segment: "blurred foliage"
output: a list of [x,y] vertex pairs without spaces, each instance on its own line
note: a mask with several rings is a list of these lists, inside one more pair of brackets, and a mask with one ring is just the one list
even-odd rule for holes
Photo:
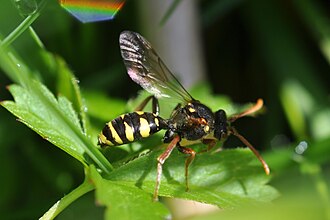
[[[205,57],[212,92],[226,95],[209,98],[211,93],[206,85],[198,85],[190,91],[194,97],[206,102],[214,109],[223,108],[230,114],[241,108],[230,101],[242,103],[251,102],[260,97],[265,100],[266,112],[256,119],[241,119],[237,124],[239,130],[261,150],[272,171],[271,185],[282,194],[273,204],[261,205],[213,214],[202,219],[241,219],[242,215],[257,219],[293,219],[330,219],[329,185],[330,181],[330,98],[329,94],[330,82],[330,32],[329,28],[330,14],[328,1],[315,0],[297,1],[255,0],[247,1],[219,0],[200,1],[199,7]],[[118,42],[119,33],[126,29],[138,31],[148,24],[138,24],[137,2],[129,1],[117,15],[116,19],[108,22],[81,24],[62,9],[56,1],[34,1],[3,1],[0,10],[0,32],[2,49],[8,48],[13,53],[8,57],[2,57],[1,69],[5,74],[17,68],[16,61],[23,60],[19,69],[29,73],[24,80],[22,74],[10,75],[0,74],[0,100],[12,100],[6,86],[13,83],[23,85],[29,79],[38,80],[50,90],[41,90],[41,84],[34,85],[32,91],[40,90],[34,101],[43,96],[53,99],[51,93],[58,97],[63,97],[62,108],[70,118],[75,117],[71,113],[76,112],[80,125],[73,121],[74,126],[89,134],[88,139],[82,146],[96,144],[96,135],[105,122],[126,111],[131,110],[142,96],[126,105],[128,98],[134,96],[139,88],[127,76],[120,57]],[[4,108],[0,108],[0,155],[1,167],[0,210],[2,219],[34,219],[39,217],[65,194],[76,193],[80,188],[76,188],[84,179],[82,167],[78,160],[89,163],[90,159],[82,158],[76,160],[59,150],[14,119]],[[104,210],[94,203],[95,197],[88,193],[63,212],[57,219],[71,219],[78,216],[82,219],[90,219],[92,216],[83,213],[93,213],[93,219],[103,218]],[[161,135],[156,136],[141,143],[103,152],[118,168],[137,147],[144,153],[145,146],[159,144]],[[99,188],[118,187],[129,189],[116,196],[128,196],[124,193],[135,193],[136,188],[129,184],[115,185],[112,181],[99,180]],[[173,167],[173,171],[179,179],[164,186],[163,196],[178,190],[172,186],[182,187],[182,172]],[[18,110],[28,106],[23,104],[29,93],[16,85],[9,87],[21,100]],[[154,18],[165,24],[181,1],[173,1],[172,7],[164,10],[164,17]],[[44,132],[51,131],[57,123],[48,119],[44,125]],[[136,172],[146,161],[146,156],[134,160]],[[182,155],[174,153],[170,167],[183,160]],[[103,196],[96,192],[97,201],[107,206]],[[237,146],[235,139],[231,138],[224,146]],[[72,81],[71,69],[80,81]],[[164,103],[164,115],[172,109]],[[93,178],[99,178],[97,172],[91,171]],[[35,2],[39,7],[39,11],[35,11]],[[43,123],[33,119],[30,123]],[[15,7],[14,2],[20,2],[19,7]],[[225,164],[230,159],[221,158]],[[202,155],[200,161],[208,161]],[[154,152],[150,158],[156,157]],[[78,84],[82,90],[80,94]],[[54,109],[61,108],[55,105]]]

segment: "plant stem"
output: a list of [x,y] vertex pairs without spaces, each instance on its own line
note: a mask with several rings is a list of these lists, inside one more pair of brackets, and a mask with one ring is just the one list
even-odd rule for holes
[[[0,43],[0,47],[7,47],[17,38],[27,29],[28,29],[33,22],[39,17],[41,11],[44,7],[47,1],[43,0],[39,3],[39,8],[33,13],[26,17],[21,24],[16,27],[3,41],[4,42]],[[33,32],[32,28],[29,29]]]
[[38,11],[34,13],[25,18],[23,22],[14,29],[3,41],[0,46],[3,47],[7,47],[17,38],[28,28],[29,28],[32,23],[39,17],[40,13],[39,11]]
[[84,182],[79,186],[71,192],[65,196],[60,200],[55,203],[40,219],[41,220],[49,220],[53,219],[59,214],[67,207],[73,202],[80,197],[94,189],[94,185],[92,185],[90,181],[86,178]]
[[32,37],[36,42],[39,46],[40,48],[45,49],[45,48],[42,42],[32,27],[30,25],[29,30]]

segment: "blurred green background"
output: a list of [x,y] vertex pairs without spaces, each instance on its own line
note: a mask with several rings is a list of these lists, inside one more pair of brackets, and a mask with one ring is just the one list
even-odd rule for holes
[[[47,50],[63,58],[78,78],[87,103],[96,103],[96,96],[101,102],[106,96],[122,104],[135,95],[140,88],[129,79],[120,56],[118,38],[121,31],[132,30],[141,33],[153,44],[157,51],[165,49],[159,53],[165,62],[173,59],[180,63],[191,58],[183,57],[172,58],[189,39],[197,36],[197,40],[187,46],[199,53],[198,62],[186,63],[187,68],[200,70],[197,76],[191,76],[189,72],[174,71],[187,87],[197,86],[200,79],[205,79],[214,93],[230,97],[236,103],[247,103],[263,97],[267,110],[256,119],[252,118],[244,118],[237,123],[237,127],[262,153],[273,171],[272,185],[279,190],[282,195],[278,202],[307,206],[312,202],[318,204],[323,217],[330,217],[329,213],[330,147],[330,67],[330,2],[325,0],[286,1],[282,0],[249,0],[174,1],[165,5],[160,1],[128,1],[113,21],[82,24],[60,7],[56,0],[47,2],[39,17],[32,25]],[[55,202],[82,182],[83,178],[83,169],[77,162],[19,122],[9,112],[0,107],[0,152],[1,170],[0,205],[1,219],[34,219],[41,216]],[[37,46],[29,34],[24,33],[11,44],[28,65],[56,95],[57,84],[56,69],[50,69],[46,58],[36,50]],[[59,219],[68,219],[79,216],[96,219],[102,216],[102,208],[95,208],[92,194],[88,194],[61,215]],[[0,10],[0,36],[5,37],[24,20],[11,1],[3,1]],[[0,100],[12,99],[5,87],[13,82],[4,74],[0,74]],[[93,107],[89,107],[91,120],[101,128],[104,121],[97,120]],[[190,8],[187,16],[190,23],[184,24],[175,20],[178,13],[184,16]],[[237,146],[238,141],[230,139],[225,146]],[[169,29],[183,37],[171,38]],[[170,54],[165,50],[170,45],[177,49]],[[107,121],[115,114],[120,114],[121,109],[114,109]]]

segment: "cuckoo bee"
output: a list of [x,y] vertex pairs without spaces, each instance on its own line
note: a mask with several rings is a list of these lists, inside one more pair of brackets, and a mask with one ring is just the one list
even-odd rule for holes
[[[123,60],[130,78],[151,94],[138,106],[134,112],[124,114],[107,123],[98,137],[98,144],[103,147],[108,146],[116,146],[132,142],[149,136],[161,130],[166,130],[163,140],[164,143],[168,143],[167,147],[163,153],[157,158],[157,175],[155,188],[153,198],[157,201],[162,171],[162,166],[173,150],[175,148],[188,156],[185,162],[185,169],[186,187],[188,190],[188,168],[194,159],[196,154],[194,150],[183,145],[181,141],[186,140],[195,142],[199,141],[207,145],[209,150],[215,145],[217,141],[222,140],[232,134],[239,138],[244,144],[252,150],[261,163],[267,175],[270,171],[268,166],[254,147],[242,136],[237,131],[231,124],[235,120],[244,116],[249,115],[259,110],[263,106],[263,102],[260,98],[253,107],[227,118],[225,111],[221,109],[214,112],[208,107],[192,97],[169,70],[146,39],[137,33],[129,31],[125,31],[120,34],[119,43]],[[173,111],[169,119],[165,119],[159,116],[159,108],[158,99],[163,97],[172,98],[177,100],[179,104]],[[149,101],[152,101],[152,112],[146,112],[142,111]]]

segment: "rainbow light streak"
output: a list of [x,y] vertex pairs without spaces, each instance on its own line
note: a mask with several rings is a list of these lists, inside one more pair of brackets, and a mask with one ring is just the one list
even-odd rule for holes
[[118,11],[121,9],[125,2],[125,0],[59,0],[61,6],[71,14],[83,23],[100,21],[109,20],[113,19]]

